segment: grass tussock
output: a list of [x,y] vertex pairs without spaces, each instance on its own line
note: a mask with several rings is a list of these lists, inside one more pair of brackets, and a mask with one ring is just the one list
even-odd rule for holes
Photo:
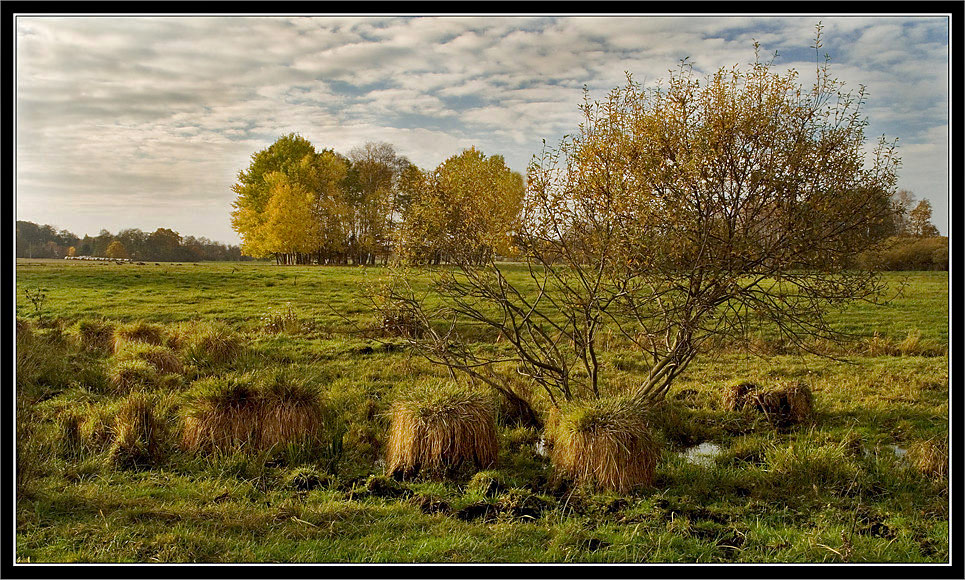
[[120,406],[114,422],[114,439],[108,454],[110,463],[119,468],[144,468],[158,465],[163,461],[168,450],[169,434],[166,424],[156,415],[155,408],[157,400],[142,393],[135,393],[126,399]]
[[80,321],[76,325],[76,329],[77,337],[82,349],[87,351],[104,352],[110,352],[113,348],[116,328],[114,324],[104,320],[96,319],[85,319]]
[[125,347],[125,343],[132,342],[138,342],[156,345],[162,345],[165,340],[165,334],[164,329],[161,325],[146,322],[141,319],[135,322],[119,326],[114,330],[113,343],[114,351],[119,352]]
[[748,407],[755,409],[765,414],[769,421],[775,425],[786,426],[801,424],[812,419],[814,415],[814,402],[813,395],[808,385],[802,382],[795,382],[782,387],[767,389],[761,387],[753,383],[743,382],[729,387],[723,394],[723,408],[729,411],[739,411]]
[[111,388],[115,393],[124,394],[141,389],[150,389],[160,384],[160,376],[156,368],[148,362],[140,359],[127,359],[125,360],[117,360],[110,366],[108,374],[108,381]]
[[182,328],[179,342],[189,360],[201,366],[211,366],[224,364],[231,361],[241,353],[243,345],[241,336],[227,324],[219,321],[207,321],[187,327]]
[[293,444],[305,444],[309,447],[324,440],[327,425],[332,422],[327,409],[318,390],[306,380],[297,378],[290,373],[270,373],[266,375],[247,375],[207,378],[196,382],[189,396],[192,402],[187,405],[182,442],[185,448],[192,451],[239,449],[268,450]]
[[148,363],[160,374],[181,374],[184,370],[184,366],[177,353],[167,346],[157,345],[141,342],[132,342],[126,344],[121,351],[116,354],[117,361],[138,360]]
[[58,329],[32,329],[28,328],[17,333],[15,342],[16,354],[16,383],[19,393],[34,398],[43,398],[54,392],[68,387],[79,378],[74,361],[74,349],[64,333]]
[[924,474],[937,479],[946,479],[948,475],[949,459],[948,438],[934,438],[927,440],[919,441],[911,445],[908,450],[907,457],[911,464]]
[[724,409],[730,411],[740,411],[747,403],[750,395],[761,390],[761,386],[748,382],[742,382],[731,385],[725,389],[722,399]]
[[477,392],[452,386],[441,387],[434,385],[415,389],[394,404],[387,453],[386,472],[394,476],[410,477],[420,473],[433,477],[464,467],[486,468],[495,464],[498,451],[494,405],[490,398]]
[[551,456],[554,467],[560,475],[572,479],[576,484],[619,493],[626,493],[638,486],[651,486],[660,450],[650,431],[646,408],[640,403],[631,399],[613,398],[564,408],[556,420],[550,421],[553,426],[553,447]]

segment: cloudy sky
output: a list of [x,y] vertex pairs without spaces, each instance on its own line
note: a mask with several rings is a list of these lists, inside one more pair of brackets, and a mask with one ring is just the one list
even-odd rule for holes
[[511,168],[523,172],[544,138],[549,145],[577,129],[584,85],[595,99],[624,82],[626,70],[643,83],[654,83],[686,56],[701,74],[753,61],[753,40],[761,42],[763,55],[778,51],[777,68],[797,68],[805,85],[815,73],[814,26],[820,19],[824,26],[824,51],[831,55],[833,72],[852,88],[867,85],[868,137],[898,137],[903,164],[899,185],[932,202],[936,226],[948,233],[948,20],[943,17],[493,17],[81,17],[17,17],[17,218],[96,235],[100,229],[171,227],[181,233],[232,243],[240,241],[230,225],[231,185],[254,153],[288,132],[300,133],[318,147],[345,152],[368,141],[386,141],[422,168],[430,168],[472,144],[487,154],[503,154]]

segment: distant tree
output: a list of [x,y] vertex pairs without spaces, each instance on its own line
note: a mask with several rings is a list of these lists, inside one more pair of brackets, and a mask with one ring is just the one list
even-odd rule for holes
[[303,161],[307,159],[309,163],[314,160],[316,153],[314,146],[306,139],[293,133],[279,138],[270,146],[252,155],[249,168],[238,173],[238,181],[231,187],[237,196],[231,216],[232,225],[242,238],[242,250],[249,255],[262,257],[270,255],[275,250],[266,244],[267,230],[263,227],[267,217],[266,210],[272,193],[271,186],[265,177],[273,173],[280,173],[295,179],[297,175],[305,176]]
[[149,259],[160,261],[176,261],[182,258],[180,250],[181,238],[180,234],[168,228],[158,228],[147,236],[146,243],[151,256]]
[[[491,259],[481,263],[469,253],[452,253],[456,268],[438,272],[431,303],[409,288],[404,270],[387,293],[386,307],[404,311],[423,331],[409,341],[430,360],[501,391],[513,393],[512,375],[526,375],[555,402],[600,397],[607,389],[628,388],[607,380],[609,366],[599,355],[601,337],[611,332],[633,346],[649,369],[647,377],[628,391],[641,401],[660,401],[701,350],[717,341],[744,341],[760,328],[772,328],[790,342],[813,352],[821,342],[844,340],[843,331],[828,321],[828,312],[853,301],[877,301],[884,289],[878,273],[851,268],[855,255],[881,238],[892,219],[897,160],[893,144],[881,139],[870,158],[865,157],[864,91],[848,92],[830,74],[827,61],[818,67],[816,83],[809,89],[798,85],[796,70],[782,75],[758,59],[748,70],[735,65],[701,80],[686,62],[651,89],[630,80],[600,102],[585,101],[580,131],[534,161],[514,238],[529,272],[525,286],[507,278]],[[512,347],[512,353],[476,350],[460,332],[460,320],[492,329]],[[475,180],[482,189],[494,186],[491,177]],[[436,183],[452,187],[441,173]]]
[[387,259],[392,247],[391,243],[400,213],[400,202],[398,186],[399,176],[411,163],[396,153],[393,146],[387,143],[368,142],[351,150],[348,156],[351,166],[345,181],[347,200],[350,210],[350,250],[355,256],[355,263],[375,263],[378,258]]
[[908,231],[909,235],[920,238],[927,237],[934,237],[940,235],[937,229],[931,222],[932,212],[931,203],[927,200],[921,200],[914,209],[909,212],[909,222]]
[[890,233],[897,236],[905,236],[910,235],[910,223],[909,214],[913,207],[916,196],[913,192],[904,189],[900,189],[891,197],[895,208],[893,229]]
[[127,259],[130,257],[125,247],[120,241],[114,240],[109,245],[106,251],[106,257],[114,259]]
[[72,246],[71,245],[68,249],[67,256],[71,257],[75,257],[77,254],[76,247]]
[[407,208],[406,221],[400,234],[401,242],[400,249],[403,259],[416,262],[467,261],[476,264],[487,263],[494,254],[508,252],[511,242],[511,233],[517,222],[524,193],[523,177],[507,167],[502,156],[496,155],[488,157],[477,149],[471,148],[444,161],[437,169],[418,184],[421,191]]

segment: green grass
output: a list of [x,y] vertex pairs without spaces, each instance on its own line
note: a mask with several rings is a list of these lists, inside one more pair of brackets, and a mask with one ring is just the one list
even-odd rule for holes
[[[279,267],[263,264],[124,264],[18,260],[17,315],[31,321],[17,339],[18,448],[26,462],[18,472],[16,557],[29,562],[948,562],[948,479],[921,471],[893,451],[948,440],[948,275],[940,272],[887,274],[889,285],[904,292],[885,307],[854,305],[835,315],[834,323],[881,347],[855,346],[845,362],[790,352],[763,358],[725,351],[701,355],[675,385],[655,433],[663,448],[652,487],[621,496],[571,488],[554,478],[550,462],[536,451],[539,432],[499,425],[500,455],[497,465],[475,478],[381,484],[392,404],[413,385],[448,375],[402,348],[387,348],[355,331],[373,321],[360,290],[384,274],[379,268]],[[251,372],[286,372],[312,383],[336,414],[332,441],[317,455],[239,450],[194,454],[177,447],[177,434],[195,393],[191,386]],[[131,388],[156,402],[155,416],[167,430],[164,459],[153,466],[111,463],[112,430],[129,394],[111,388],[111,374],[129,354],[85,347],[78,334],[91,319],[119,326],[143,320],[164,326],[169,346],[185,363],[184,369]],[[720,405],[725,386],[745,380],[768,386],[804,379],[815,393],[815,418],[804,425],[778,429],[753,411],[727,412]],[[609,389],[641,380],[646,372],[631,351],[611,350],[602,357],[611,370]],[[232,332],[242,347],[217,361],[204,356],[191,335]],[[680,452],[700,442],[715,442],[721,453],[704,464],[689,463]],[[24,289],[46,288],[46,328],[39,328]],[[286,324],[265,325],[271,313],[286,315]],[[917,345],[898,347],[911,334],[921,333]],[[508,274],[522,280],[525,272],[510,265]]]

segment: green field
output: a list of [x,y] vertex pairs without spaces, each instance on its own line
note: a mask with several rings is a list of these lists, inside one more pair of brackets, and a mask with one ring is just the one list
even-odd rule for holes
[[[569,487],[555,478],[549,460],[536,451],[540,432],[499,423],[499,463],[482,477],[397,482],[382,476],[392,403],[413,386],[448,374],[410,353],[400,340],[375,336],[367,291],[386,274],[379,268],[277,266],[257,263],[126,264],[17,260],[17,366],[18,450],[17,561],[29,562],[949,562],[947,454],[948,422],[948,273],[942,272],[887,273],[895,297],[885,306],[855,305],[834,315],[835,325],[858,336],[836,353],[842,360],[799,354],[763,335],[768,358],[726,349],[701,355],[675,385],[655,427],[661,447],[654,487],[622,496]],[[194,453],[181,448],[177,439],[204,383],[268,370],[288,373],[321,392],[339,427],[330,447],[312,454],[289,448],[280,453]],[[179,368],[139,387],[119,389],[115,383],[123,361],[109,350],[83,350],[78,333],[84,322],[103,319],[117,325],[144,321],[161,325],[169,339],[195,326],[222,320],[237,338],[242,349],[225,361],[210,361],[176,346]],[[724,389],[742,380],[774,386],[791,380],[804,380],[814,393],[815,417],[805,424],[779,428],[755,412],[724,410]],[[116,450],[122,407],[133,397],[145,396],[170,437],[149,466],[118,464]],[[615,345],[602,355],[615,387],[640,380],[646,373],[633,353]],[[25,292],[45,295],[43,304],[29,301]],[[509,275],[523,278],[523,270],[508,264]],[[715,455],[694,455],[708,446],[713,443]],[[497,348],[480,333],[480,347]]]

